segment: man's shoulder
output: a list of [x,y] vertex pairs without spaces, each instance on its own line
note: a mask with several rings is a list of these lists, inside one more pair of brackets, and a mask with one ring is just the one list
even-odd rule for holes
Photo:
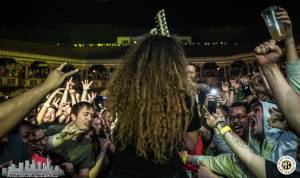
[[75,149],[80,148],[78,149],[83,149],[92,147],[92,141],[86,138],[85,137],[84,133],[80,135],[73,139],[65,141],[64,143],[66,143],[66,144],[71,146],[72,147],[76,145],[77,148]]
[[54,135],[60,132],[65,126],[66,125],[60,124],[52,124],[54,125],[49,125],[45,130],[44,128],[44,132],[45,136],[49,136]]

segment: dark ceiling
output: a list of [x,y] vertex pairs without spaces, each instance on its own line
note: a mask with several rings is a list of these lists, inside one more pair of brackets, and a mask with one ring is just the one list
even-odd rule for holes
[[[200,38],[198,34],[204,29],[214,29],[231,27],[236,28],[243,28],[244,33],[248,28],[254,30],[250,33],[239,35],[238,38],[247,38],[251,39],[257,36],[266,36],[267,32],[266,28],[260,14],[263,9],[271,5],[279,5],[287,9],[293,21],[294,28],[294,32],[300,34],[300,11],[295,1],[289,0],[220,0],[208,0],[210,1],[190,0],[181,1],[175,0],[43,0],[37,1],[29,0],[25,1],[15,0],[11,0],[6,3],[1,5],[0,10],[1,19],[0,30],[0,38],[10,38],[35,39],[34,34],[47,37],[49,33],[55,33],[53,38],[58,42],[60,38],[63,41],[75,41],[82,38],[101,38],[93,33],[97,31],[104,36],[102,41],[107,41],[119,35],[129,35],[137,31],[135,29],[144,29],[148,30],[154,26],[153,18],[157,11],[164,8],[166,12],[167,19],[171,32],[185,35],[190,34],[196,38]],[[58,35],[64,33],[73,33],[68,35],[70,39],[66,40]],[[71,29],[70,24],[75,25],[76,28]],[[89,29],[92,26],[98,28]],[[241,30],[236,31],[240,34]],[[81,28],[77,28],[78,24]],[[77,37],[81,35],[85,37]],[[224,32],[220,31],[225,36]],[[235,34],[235,31],[230,32]]]

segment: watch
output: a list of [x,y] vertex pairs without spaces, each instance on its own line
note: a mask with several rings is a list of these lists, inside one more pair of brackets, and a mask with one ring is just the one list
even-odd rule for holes
[[218,127],[222,128],[226,126],[226,125],[224,120],[219,120],[218,122],[217,120],[216,127]]

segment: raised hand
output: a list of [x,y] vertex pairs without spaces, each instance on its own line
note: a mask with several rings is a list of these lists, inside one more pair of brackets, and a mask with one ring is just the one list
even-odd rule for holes
[[57,89],[53,92],[52,93],[47,95],[46,98],[49,98],[47,99],[51,100],[58,94],[62,94],[62,92],[59,92],[64,90],[64,88],[59,88]]
[[217,98],[217,103],[218,105],[222,105],[224,102],[225,101],[222,96],[217,96],[216,100]]
[[75,121],[72,122],[65,126],[63,130],[60,132],[60,136],[62,140],[67,141],[65,140],[69,140],[78,135],[84,132],[82,131],[81,131],[78,129],[77,128],[75,125]]
[[59,106],[59,102],[61,98],[55,97],[52,102],[52,105],[56,107],[57,109]]
[[[47,100],[43,105],[43,106],[39,111],[36,117],[36,120],[38,124],[42,124],[44,122],[54,121],[56,117],[51,112],[48,114],[46,114],[48,109],[51,105],[51,103],[53,107],[58,108],[58,103],[60,99],[61,98],[55,97],[58,93],[61,94],[60,90],[64,90],[63,88],[59,88],[50,94],[50,95]],[[49,116],[51,117],[48,117]]]
[[212,128],[216,126],[217,122],[217,120],[214,116],[209,113],[206,113],[206,117],[205,115],[207,125]]
[[216,126],[219,121],[224,121],[225,123],[225,118],[223,114],[221,113],[215,112],[217,113],[215,113],[212,115],[208,113],[208,117],[207,115],[206,120],[208,126],[214,128],[212,127],[216,127]]
[[274,63],[279,60],[279,59],[282,55],[282,51],[281,50],[274,40],[270,40],[270,41],[265,42],[256,47],[254,51],[255,51],[255,55],[258,63],[262,66],[272,63]]
[[269,109],[270,116],[269,121],[269,125],[270,123],[271,127],[276,128],[283,130],[286,130],[288,126],[287,120],[285,119],[284,119],[283,115],[279,109],[273,107]]
[[232,79],[229,80],[232,87],[236,90],[238,90],[239,86],[239,82],[237,82],[237,79],[231,80]]
[[108,148],[111,143],[108,136],[107,135],[105,139],[101,138],[100,139],[101,152],[106,152]]
[[73,83],[73,78],[71,77],[66,84],[66,89],[68,90],[72,89],[75,85],[74,81]]
[[87,101],[87,92],[90,88],[91,84],[92,86],[93,81],[89,82],[90,81],[86,80],[81,82],[82,84],[83,89],[81,97],[81,101]]
[[284,24],[286,35],[287,35],[286,38],[292,37],[293,36],[292,27],[292,23],[289,16],[287,12],[284,8],[278,7],[276,14],[278,20],[283,24]]
[[225,93],[229,91],[229,83],[227,82],[223,82],[222,80],[222,91]]
[[89,82],[88,80],[85,80],[81,82],[82,84],[83,90],[89,90],[91,85],[92,85],[93,81]]
[[250,83],[250,81],[248,77],[244,77],[240,79],[240,83],[243,85],[249,85]]
[[78,72],[78,69],[76,69],[66,73],[62,72],[63,67],[68,63],[64,63],[50,73],[45,81],[42,85],[43,85],[51,90],[53,90],[57,88],[64,82],[66,78]]
[[91,103],[93,102],[97,95],[97,94],[93,92],[90,94],[88,94],[88,102]]
[[56,96],[54,95],[60,94],[64,94],[61,92],[65,90],[65,88],[59,88],[55,90],[50,96],[52,95]]
[[208,105],[209,100],[210,101],[214,101],[214,96],[211,94],[207,94],[207,95],[204,102],[204,105],[207,109]]
[[84,132],[85,131],[80,131],[75,125],[75,121],[72,122],[64,127],[59,133],[49,137],[48,139],[48,143],[50,147],[54,148],[59,146],[65,142],[66,141],[70,140],[75,137]]

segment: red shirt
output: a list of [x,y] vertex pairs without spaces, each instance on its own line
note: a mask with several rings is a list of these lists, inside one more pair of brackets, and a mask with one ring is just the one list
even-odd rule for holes
[[[194,152],[189,152],[190,155],[202,155],[204,152],[204,146],[203,141],[201,135],[198,135],[198,138],[197,143],[195,147]],[[193,172],[198,172],[198,165],[186,164],[184,166],[185,170],[191,170]]]

